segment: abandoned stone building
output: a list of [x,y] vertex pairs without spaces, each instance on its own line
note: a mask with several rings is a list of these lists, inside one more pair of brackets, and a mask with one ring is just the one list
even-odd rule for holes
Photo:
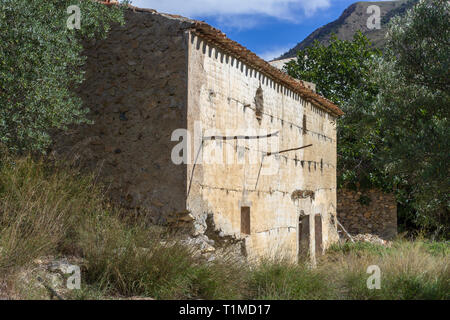
[[77,91],[89,109],[93,123],[75,127],[56,138],[54,154],[68,155],[90,170],[97,170],[113,199],[128,207],[147,213],[155,223],[189,224],[191,235],[196,237],[214,233],[218,237],[233,239],[240,242],[248,258],[280,255],[295,260],[304,250],[314,257],[338,239],[336,220],[336,119],[343,113],[338,107],[315,92],[309,85],[291,78],[206,23],[150,10],[131,7],[126,11],[126,26],[114,26],[107,39],[86,43],[86,81]]

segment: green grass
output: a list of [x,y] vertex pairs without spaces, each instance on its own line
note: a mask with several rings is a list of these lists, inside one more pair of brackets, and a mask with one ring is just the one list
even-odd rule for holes
[[[385,247],[364,243],[347,243],[342,246],[334,246],[319,267],[317,272],[324,272],[338,275],[335,280],[346,292],[343,298],[354,299],[450,299],[450,271],[448,267],[450,262],[448,251],[448,243],[429,242],[424,240],[408,241],[401,239],[394,241],[391,247]],[[381,272],[381,290],[368,290],[365,282],[369,276],[366,272],[366,268],[371,265],[378,265]]]
[[[414,241],[396,240],[390,248],[367,243],[349,243],[331,246],[326,255],[320,258],[316,268],[281,260],[265,260],[256,265],[243,264],[231,256],[224,256],[211,262],[199,258],[192,249],[182,245],[166,230],[147,225],[144,218],[113,207],[105,197],[102,187],[96,184],[95,176],[85,176],[76,169],[63,166],[53,167],[29,158],[17,159],[4,159],[0,169],[0,276],[6,280],[12,290],[16,287],[26,287],[15,295],[24,298],[42,298],[46,290],[32,290],[33,285],[23,286],[19,282],[21,272],[33,266],[33,260],[47,255],[60,256],[75,256],[83,259],[82,272],[82,290],[73,290],[65,297],[71,299],[105,299],[144,296],[160,299],[334,299],[450,299],[449,242],[432,242],[422,239]],[[381,290],[368,290],[366,283],[370,275],[365,272],[370,265],[379,265],[381,272]]]
[[318,272],[310,268],[306,265],[293,263],[286,261],[264,261],[250,272],[250,280],[248,285],[249,293],[248,298],[253,299],[276,300],[304,300],[327,299],[331,299],[335,297],[333,288],[327,280],[326,274]]

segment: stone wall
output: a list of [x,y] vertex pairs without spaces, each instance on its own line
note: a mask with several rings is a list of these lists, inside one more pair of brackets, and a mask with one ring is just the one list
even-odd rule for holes
[[164,222],[169,215],[186,209],[185,187],[186,183],[186,166],[175,166],[171,160],[171,151],[176,142],[171,142],[171,134],[177,128],[186,128],[187,57],[187,44],[185,30],[191,24],[186,21],[148,12],[134,12],[129,9],[126,13],[126,25],[114,27],[105,40],[92,41],[85,44],[85,53],[88,58],[85,66],[86,80],[76,91],[90,110],[89,117],[94,124],[72,127],[69,131],[55,135],[54,154],[78,161],[82,167],[90,171],[99,171],[100,179],[108,186],[108,191],[112,198],[127,207],[147,211],[154,222]]
[[349,233],[354,235],[368,233],[375,234],[383,238],[388,239],[394,237],[397,233],[397,203],[394,195],[384,193],[378,190],[356,191],[345,189],[339,189],[337,195],[337,217],[339,221]]
[[[195,214],[198,221],[203,221],[209,212],[213,217],[215,227],[221,235],[242,239],[249,257],[276,255],[282,254],[286,257],[296,259],[298,250],[299,220],[304,214],[311,217],[310,249],[313,256],[315,249],[315,221],[321,222],[323,246],[317,246],[324,249],[337,238],[336,226],[332,222],[336,212],[336,125],[335,118],[306,101],[299,95],[225,52],[213,44],[191,33],[189,44],[188,121],[188,131],[201,130],[201,136],[223,135],[227,136],[267,134],[278,132],[278,136],[259,140],[243,140],[235,139],[206,141],[200,155],[204,163],[188,166],[188,177],[194,170],[192,184],[188,198],[188,208]],[[274,152],[309,145],[312,147],[263,158],[262,154],[269,151]],[[250,232],[242,232],[242,216],[250,211]],[[231,161],[227,165],[204,162],[213,155],[217,155],[225,161]],[[267,168],[266,174],[260,174],[261,163]],[[306,190],[305,196],[295,197]],[[191,154],[197,154],[197,149],[192,149]],[[322,219],[314,219],[318,213]],[[201,128],[196,127],[196,123],[201,123]]]
[[[112,198],[127,207],[144,211],[157,223],[171,222],[173,216],[188,216],[188,222],[193,225],[192,235],[199,238],[231,239],[239,244],[244,243],[245,251],[249,258],[278,254],[296,260],[299,247],[300,222],[309,218],[309,247],[313,259],[318,247],[318,255],[338,238],[336,221],[336,117],[303,99],[300,95],[198,36],[192,31],[193,21],[176,16],[129,10],[126,14],[126,26],[114,27],[106,40],[94,41],[85,44],[87,59],[86,80],[77,91],[90,111],[89,117],[94,123],[72,127],[69,131],[55,135],[54,155],[76,161],[86,170],[99,172],[99,178],[105,183]],[[174,164],[171,157],[173,149],[186,141],[172,141],[172,135],[176,129],[187,129],[192,139],[187,157],[191,156],[188,163]],[[195,139],[218,135],[245,135],[250,134],[276,134],[260,141],[244,139],[218,140],[203,140],[201,150]],[[262,157],[266,153],[301,147],[311,144],[308,148]],[[223,163],[206,163],[218,155],[222,155]],[[250,215],[243,233],[242,220],[245,214]],[[196,154],[204,161],[197,163]]]

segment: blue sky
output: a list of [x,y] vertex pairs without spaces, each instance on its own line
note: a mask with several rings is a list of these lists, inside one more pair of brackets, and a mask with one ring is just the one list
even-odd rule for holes
[[263,58],[269,60],[279,56],[300,42],[316,29],[338,18],[347,7],[357,0],[133,0],[132,5],[143,8],[151,8],[161,12],[176,14],[199,20],[203,20],[226,33],[228,37],[242,44]]

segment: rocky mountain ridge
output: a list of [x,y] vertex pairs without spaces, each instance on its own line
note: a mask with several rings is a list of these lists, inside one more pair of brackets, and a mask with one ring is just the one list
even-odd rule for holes
[[[390,20],[395,16],[404,14],[410,8],[420,0],[401,0],[397,1],[384,1],[356,2],[347,8],[338,19],[316,30],[305,39],[279,58],[277,60],[295,57],[297,52],[313,44],[316,39],[321,42],[327,44],[331,38],[332,34],[336,34],[339,39],[344,40],[351,40],[354,34],[359,30],[371,40],[374,47],[383,49],[385,42],[386,27]],[[376,5],[380,7],[381,11],[381,29],[369,29],[367,25],[368,20],[372,14],[367,12],[370,5]]]

